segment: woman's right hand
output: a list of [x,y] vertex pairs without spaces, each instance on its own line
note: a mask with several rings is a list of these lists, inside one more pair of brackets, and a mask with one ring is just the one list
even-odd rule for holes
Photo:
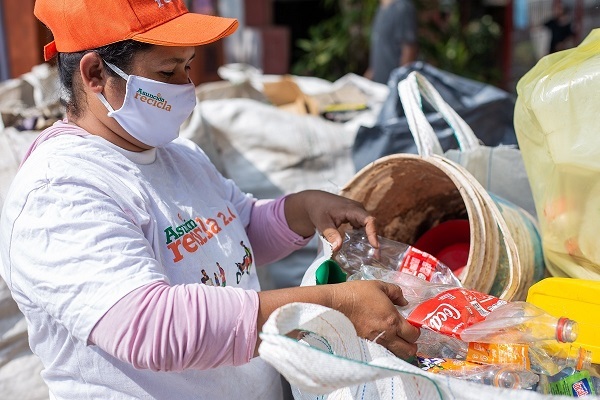
[[359,336],[377,343],[385,347],[397,356],[403,359],[408,359],[416,355],[417,347],[415,343],[419,336],[420,330],[409,323],[401,316],[395,306],[403,306],[407,305],[401,289],[396,285],[376,280],[364,280],[360,281],[352,281],[339,284],[326,285],[331,291],[332,298],[330,307],[343,313],[352,321]]
[[257,320],[257,326],[259,331],[266,320],[275,309],[286,304],[294,302],[301,302],[319,304],[342,312],[354,325],[358,335],[363,338],[373,341],[385,347],[397,356],[403,359],[408,359],[416,355],[417,347],[415,343],[421,331],[407,322],[400,314],[395,306],[403,306],[407,304],[401,289],[397,285],[375,280],[362,280],[342,283],[281,289],[259,292],[259,310]]

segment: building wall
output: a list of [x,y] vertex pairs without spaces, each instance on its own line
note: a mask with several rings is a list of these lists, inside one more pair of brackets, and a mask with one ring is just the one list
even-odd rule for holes
[[31,70],[32,67],[43,62],[42,43],[45,43],[46,30],[43,26],[33,15],[34,0],[2,0],[2,21],[8,65],[9,77],[16,77]]

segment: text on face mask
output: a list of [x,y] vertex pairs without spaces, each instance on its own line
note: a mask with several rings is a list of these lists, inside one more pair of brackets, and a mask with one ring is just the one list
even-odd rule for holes
[[139,101],[143,102],[155,107],[162,109],[166,111],[171,111],[171,107],[165,99],[161,97],[160,92],[156,95],[149,93],[145,92],[140,88],[135,92],[134,98]]

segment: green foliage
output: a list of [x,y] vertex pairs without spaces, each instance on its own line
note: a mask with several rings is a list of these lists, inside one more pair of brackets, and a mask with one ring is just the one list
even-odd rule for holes
[[325,0],[325,6],[337,10],[334,16],[316,25],[309,28],[309,39],[299,39],[296,44],[304,53],[292,67],[292,73],[297,75],[314,76],[333,81],[350,72],[361,74],[367,69],[368,60],[370,26],[379,0]]
[[[440,24],[439,20],[430,18],[437,2],[430,0],[414,0],[419,13],[419,59],[452,73],[497,85],[501,79],[501,72],[498,66],[496,50],[501,36],[501,28],[488,14],[465,23],[461,21],[459,9],[460,1],[453,2],[445,20]],[[379,0],[324,0],[324,5],[335,11],[334,16],[310,28],[308,38],[298,40],[295,45],[301,50],[302,54],[291,68],[294,75],[314,76],[333,81],[348,73],[363,74],[368,65],[371,26]]]
[[472,20],[465,24],[461,23],[458,5],[457,3],[451,10],[444,24],[434,24],[430,22],[425,25],[425,34],[420,37],[419,45],[421,58],[427,62],[443,70],[465,77],[497,85],[500,84],[502,74],[497,62],[498,58],[497,51],[502,32],[500,27],[489,14]]

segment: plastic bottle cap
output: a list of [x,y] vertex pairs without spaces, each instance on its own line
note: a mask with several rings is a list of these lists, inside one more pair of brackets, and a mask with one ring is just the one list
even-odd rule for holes
[[568,343],[573,342],[577,339],[578,331],[578,327],[576,322],[565,317],[560,317],[557,323],[556,330],[556,337],[557,341],[564,343]]
[[427,231],[415,242],[413,246],[434,256],[456,274],[467,264],[470,247],[470,225],[468,220],[464,219],[456,219],[443,222],[435,226]]

